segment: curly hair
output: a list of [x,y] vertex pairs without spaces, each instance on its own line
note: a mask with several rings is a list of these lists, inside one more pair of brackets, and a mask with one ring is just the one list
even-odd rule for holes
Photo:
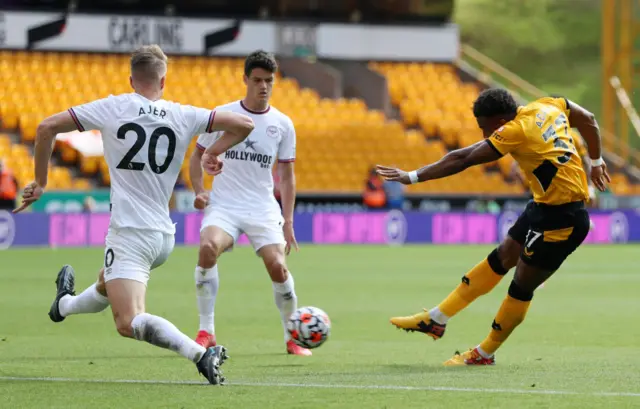
[[250,76],[252,70],[256,68],[260,68],[272,73],[276,73],[278,69],[278,65],[274,55],[263,50],[258,50],[253,52],[246,58],[244,66],[244,72],[246,76]]
[[506,90],[499,88],[491,88],[481,92],[473,104],[473,112],[475,117],[509,116],[517,113],[518,104],[513,96]]

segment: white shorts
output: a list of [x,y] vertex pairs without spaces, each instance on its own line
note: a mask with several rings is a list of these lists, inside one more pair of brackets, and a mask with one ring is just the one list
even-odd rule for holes
[[150,271],[163,264],[168,258],[173,249],[175,242],[174,235],[157,231],[128,228],[109,228],[106,238],[104,265],[105,270],[104,275],[105,282],[116,279],[128,279],[137,281],[146,285],[149,279]]
[[284,245],[286,243],[283,232],[283,228],[284,220],[281,214],[275,214],[257,217],[249,215],[240,215],[210,206],[205,209],[205,213],[202,222],[201,231],[208,227],[213,226],[217,227],[223,230],[231,236],[235,243],[242,233],[246,234],[252,246],[256,252],[265,246],[273,244],[280,244]]

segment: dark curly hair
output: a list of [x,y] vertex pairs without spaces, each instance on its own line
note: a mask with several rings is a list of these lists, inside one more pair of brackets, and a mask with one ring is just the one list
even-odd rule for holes
[[276,73],[278,69],[278,65],[274,55],[263,50],[258,50],[253,52],[246,58],[244,68],[244,72],[247,77],[251,74],[252,70],[256,68],[260,68],[272,73]]
[[516,114],[517,112],[518,105],[514,97],[506,90],[499,88],[491,88],[481,92],[473,104],[473,113],[476,118],[481,117],[508,116]]

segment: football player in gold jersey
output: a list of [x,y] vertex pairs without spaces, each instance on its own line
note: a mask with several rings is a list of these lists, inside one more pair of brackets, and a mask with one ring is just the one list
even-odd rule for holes
[[501,89],[490,89],[482,92],[474,103],[473,112],[486,139],[471,146],[450,152],[437,162],[410,172],[384,166],[377,166],[378,173],[385,179],[410,184],[446,177],[460,172],[469,167],[497,160],[504,155],[511,154],[518,163],[529,182],[533,198],[500,245],[463,277],[460,285],[436,307],[411,316],[391,318],[391,324],[404,330],[422,332],[437,340],[444,335],[448,320],[465,308],[478,297],[491,291],[512,267],[517,267],[506,297],[492,323],[492,328],[486,339],[476,347],[445,362],[446,366],[477,365],[495,365],[494,354],[515,328],[524,320],[535,290],[557,270],[563,262],[585,239],[589,230],[589,216],[584,206],[589,196],[587,179],[569,127],[576,127],[587,142],[591,165],[591,180],[596,188],[603,192],[610,179],[601,156],[601,140],[598,126],[593,114],[578,105],[563,98],[542,98],[524,106],[519,106],[508,91]]

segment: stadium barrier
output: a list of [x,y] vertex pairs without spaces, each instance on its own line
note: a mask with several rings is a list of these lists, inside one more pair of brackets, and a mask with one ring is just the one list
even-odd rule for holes
[[[79,190],[75,191],[60,190],[48,192],[30,207],[25,212],[66,213],[75,213],[83,211],[85,199],[91,197],[94,204],[93,212],[108,212],[110,208],[110,192],[108,188],[101,188],[88,191]],[[452,194],[407,195],[404,199],[403,209],[407,211],[434,212],[471,212],[478,211],[478,202],[484,202],[486,198],[475,196],[463,196]],[[295,211],[300,213],[331,212],[365,212],[366,208],[362,201],[362,195],[358,193],[354,194],[337,193],[333,194],[318,194],[297,192]],[[598,209],[613,211],[619,209],[640,209],[640,196],[619,196],[601,192],[598,196]],[[529,200],[527,196],[501,195],[491,195],[490,199],[498,203],[503,211],[520,211],[524,209]],[[174,189],[175,204],[172,208],[175,212],[186,213],[196,212],[193,206],[195,195],[192,190],[182,189]]]
[[[329,244],[401,245],[406,244],[494,244],[502,239],[519,214],[515,212],[506,212],[499,214],[457,213],[390,212],[344,213],[296,213],[295,218],[296,237],[300,243]],[[28,246],[70,247],[103,246],[109,222],[109,213],[60,213],[56,214],[32,213],[13,215],[3,210],[0,214],[0,249]],[[587,238],[586,243],[617,243],[640,242],[640,212],[628,210],[611,212],[599,211],[590,212],[594,227]],[[198,245],[202,213],[173,213],[172,217],[176,225],[176,244],[181,245]],[[243,236],[238,244],[248,244],[248,240]]]

